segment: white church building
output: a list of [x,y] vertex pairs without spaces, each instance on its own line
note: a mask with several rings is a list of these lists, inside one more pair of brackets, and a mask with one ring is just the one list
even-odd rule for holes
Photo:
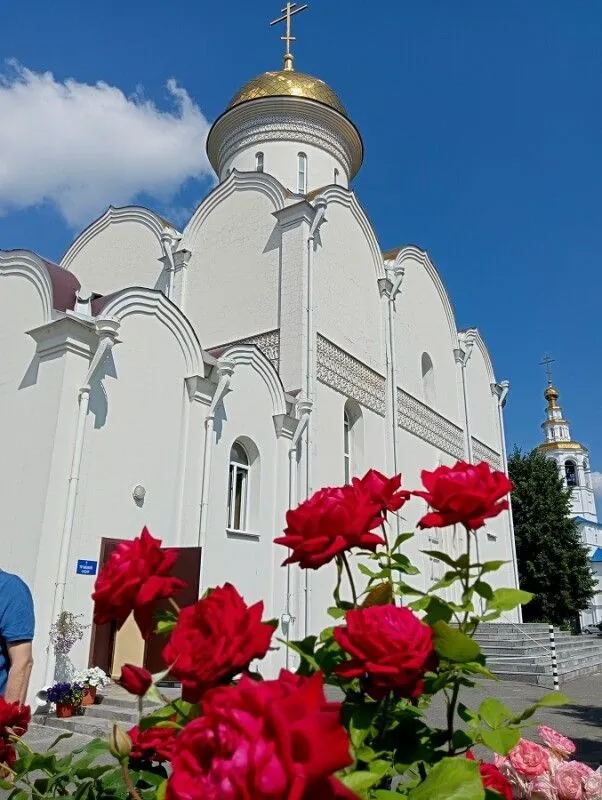
[[559,404],[559,391],[552,383],[550,372],[548,375],[548,385],[544,393],[547,403],[546,418],[542,425],[546,441],[537,447],[538,451],[556,462],[560,474],[566,487],[571,490],[571,514],[577,520],[582,542],[588,549],[592,571],[598,583],[596,594],[592,599],[588,608],[580,614],[581,625],[596,625],[602,622],[602,525],[598,520],[588,449],[582,444],[572,438],[569,422],[563,416],[562,409]]
[[[118,635],[110,626],[93,627],[90,596],[97,571],[117,541],[136,537],[144,525],[168,547],[182,548],[177,570],[190,581],[189,603],[208,587],[232,581],[249,603],[264,599],[266,618],[279,618],[282,636],[300,638],[326,624],[335,567],[312,572],[280,567],[287,553],[272,541],[283,529],[286,510],[322,486],[341,484],[373,467],[390,474],[403,472],[405,487],[419,488],[421,471],[460,460],[487,461],[496,469],[507,469],[502,415],[509,382],[496,380],[490,356],[478,329],[458,330],[449,296],[427,252],[410,244],[385,252],[352,186],[365,154],[361,136],[336,93],[323,81],[294,69],[287,42],[284,69],[259,75],[237,92],[211,128],[206,147],[218,181],[181,230],[147,207],[110,208],[78,235],[57,265],[28,250],[0,251],[0,421],[2,452],[0,490],[1,568],[20,574],[32,589],[36,603],[34,691],[54,677],[54,658],[48,645],[49,627],[63,610],[79,615],[87,630],[70,655],[78,668],[94,663],[114,672],[127,659],[156,668],[160,646],[153,640],[145,646],[128,624]],[[488,522],[477,538],[479,559],[504,559],[507,563],[495,579],[499,585],[518,585],[511,516],[504,513]],[[439,565],[420,551],[441,548],[453,554],[464,544],[449,529],[418,534],[406,547],[426,586],[443,573]],[[402,509],[401,530],[412,529],[426,507],[415,498]],[[274,668],[286,662],[282,649],[270,655]]]

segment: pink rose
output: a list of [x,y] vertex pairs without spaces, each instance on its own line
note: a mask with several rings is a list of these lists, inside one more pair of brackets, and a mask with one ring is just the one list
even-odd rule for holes
[[541,738],[554,754],[562,758],[567,758],[575,752],[576,747],[573,741],[565,737],[551,727],[545,726],[539,726],[538,731]]
[[529,800],[558,800],[550,775],[544,774],[531,782],[524,796],[529,798]]
[[592,772],[592,775],[584,781],[584,792],[583,796],[584,800],[599,800],[602,796],[602,774],[598,772]]
[[521,739],[517,745],[509,752],[508,758],[513,768],[522,776],[531,779],[544,774],[549,769],[549,757],[547,751],[539,745],[526,739]]
[[585,763],[577,761],[571,761],[570,763],[574,770],[579,773],[584,781],[590,777],[595,774],[593,769]]
[[583,796],[583,786],[584,780],[581,770],[574,766],[580,762],[562,762],[557,766],[552,777],[552,783],[557,794],[558,800],[582,800]]

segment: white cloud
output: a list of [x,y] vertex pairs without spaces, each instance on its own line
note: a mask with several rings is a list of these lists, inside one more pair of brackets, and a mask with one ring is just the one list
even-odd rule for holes
[[602,500],[602,472],[598,471],[592,471],[591,476],[592,484],[595,495]]
[[92,86],[70,78],[61,83],[50,73],[36,73],[12,61],[6,72],[0,75],[0,214],[49,202],[53,203],[71,226],[85,224],[111,204],[122,205],[131,202],[141,191],[167,202],[187,179],[207,177],[213,174],[205,153],[205,141],[209,126],[199,108],[174,80],[167,81],[167,89],[174,108],[166,112],[139,95],[127,97],[119,88],[100,82]]

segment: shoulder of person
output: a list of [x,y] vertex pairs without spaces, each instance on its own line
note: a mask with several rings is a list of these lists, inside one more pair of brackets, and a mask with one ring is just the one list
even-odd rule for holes
[[29,588],[25,581],[17,575],[3,571],[0,571],[0,589],[15,591],[20,593],[30,595],[31,593]]

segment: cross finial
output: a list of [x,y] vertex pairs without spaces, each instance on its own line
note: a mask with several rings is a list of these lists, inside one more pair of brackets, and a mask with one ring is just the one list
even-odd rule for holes
[[552,386],[552,375],[551,364],[554,363],[554,359],[549,356],[551,355],[545,355],[541,363],[546,369],[547,381],[548,386]]
[[291,43],[297,38],[291,35],[291,25],[292,17],[308,8],[308,4],[298,7],[297,4],[289,1],[282,10],[283,15],[269,24],[272,26],[282,22],[286,22],[286,34],[280,38],[285,42],[284,69],[288,71],[293,70],[293,56],[291,52]]

